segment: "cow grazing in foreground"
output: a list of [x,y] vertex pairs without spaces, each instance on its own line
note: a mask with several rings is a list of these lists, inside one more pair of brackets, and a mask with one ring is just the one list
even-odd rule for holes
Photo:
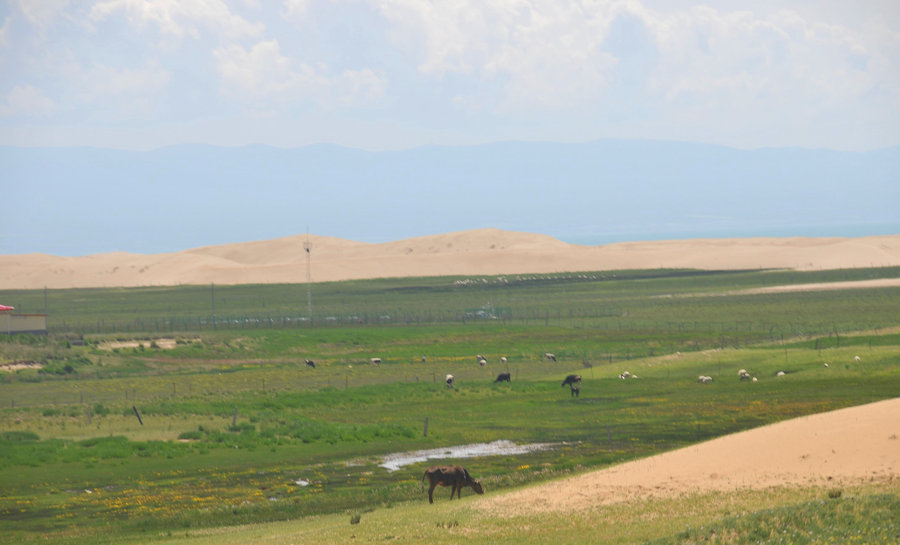
[[461,490],[465,487],[470,487],[478,494],[483,494],[484,491],[480,483],[472,478],[466,469],[460,466],[455,465],[453,466],[437,466],[428,468],[424,473],[422,479],[422,490],[424,493],[424,482],[426,478],[429,480],[429,503],[433,503],[433,491],[438,485],[452,488],[450,499],[456,494],[458,499],[461,499]]
[[316,365],[314,361],[307,359],[305,361],[306,366],[310,367],[314,369],[316,368]]
[[495,383],[504,381],[509,382],[511,382],[511,377],[510,373],[506,372],[507,373],[500,373],[494,381]]

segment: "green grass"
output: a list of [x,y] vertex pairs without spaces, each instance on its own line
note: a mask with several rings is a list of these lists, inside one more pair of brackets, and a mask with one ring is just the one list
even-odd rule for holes
[[[468,500],[426,511],[417,483],[425,463],[390,473],[377,465],[387,453],[500,439],[557,443],[556,448],[524,455],[475,458],[464,462],[491,493],[649,455],[779,420],[895,397],[900,387],[900,336],[897,332],[900,289],[886,289],[749,296],[724,292],[763,285],[897,275],[897,269],[813,273],[652,271],[598,279],[550,276],[461,284],[455,279],[390,280],[317,286],[321,306],[355,310],[361,316],[426,316],[403,323],[345,323],[180,331],[175,349],[151,347],[149,341],[174,334],[158,331],[88,334],[80,347],[81,326],[44,337],[14,337],[0,341],[0,361],[39,361],[45,371],[25,370],[0,376],[0,537],[24,542],[148,542],[234,538],[287,527],[317,542],[344,541],[353,530],[374,541],[425,536],[435,544],[473,535],[486,543],[572,541],[563,527],[586,532],[597,525],[595,517],[569,521],[551,515],[517,523],[513,531],[468,511]],[[202,303],[203,289],[187,287],[134,290],[78,290],[47,294],[48,305],[66,307],[65,323],[86,324],[105,312],[116,329],[158,313],[161,297],[180,312]],[[661,523],[602,542],[680,542],[718,535],[743,536],[742,523],[772,534],[779,529],[743,516],[733,520],[710,499],[699,498],[695,505],[703,515],[678,514],[677,527]],[[784,519],[785,536],[815,517],[859,520],[857,497],[846,492],[838,501],[819,502],[820,490],[804,500],[750,494],[729,499],[745,505],[740,511]],[[251,310],[291,304],[283,286],[215,288],[217,296]],[[894,509],[896,488],[859,495],[867,510]],[[510,311],[494,320],[458,319],[459,313],[487,302]],[[559,381],[573,371],[584,376],[581,397],[573,399]],[[149,340],[144,349],[103,349],[102,343],[113,338]],[[493,384],[497,372],[510,370],[512,384]],[[441,379],[447,372],[455,374],[458,387],[448,391]],[[759,378],[757,384],[737,380],[740,367]],[[648,507],[667,513],[674,506],[652,501]],[[630,381],[617,378],[625,369],[641,377]],[[697,384],[700,374],[714,376],[713,384]],[[543,352],[555,352],[558,364],[542,359]],[[477,365],[475,354],[488,356],[487,367]],[[380,367],[367,364],[372,356],[383,358]],[[616,537],[614,522],[600,526]],[[302,363],[307,357],[318,362],[314,370]],[[605,517],[624,516],[616,506]],[[229,304],[217,301],[217,313]]]
[[473,278],[451,277],[367,280],[312,284],[313,308],[312,322],[307,320],[306,285],[193,286],[54,290],[0,290],[0,298],[23,312],[49,312],[48,325],[52,332],[85,334],[156,333],[198,331],[279,329],[360,325],[408,325],[495,322],[568,327],[576,325],[598,329],[629,331],[655,326],[659,331],[706,333],[733,338],[752,338],[785,334],[839,332],[883,327],[895,321],[882,299],[887,295],[896,301],[898,289],[847,290],[837,299],[827,292],[718,297],[722,293],[767,286],[899,277],[900,267],[807,272],[783,271],[716,271],[668,270],[565,273],[549,275],[512,275]]
[[704,543],[728,543],[736,545],[748,545],[760,543],[802,545],[820,543],[841,543],[894,544],[900,536],[900,497],[895,493],[832,498],[827,497],[801,503],[764,509],[738,516],[732,515],[708,525],[693,528],[689,527],[673,536],[652,541],[653,545],[674,544],[690,545]]

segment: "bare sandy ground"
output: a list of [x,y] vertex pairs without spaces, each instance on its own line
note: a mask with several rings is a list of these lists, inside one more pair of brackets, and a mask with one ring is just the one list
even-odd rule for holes
[[[309,236],[311,280],[317,282],[370,278],[458,275],[500,275],[659,268],[736,269],[784,268],[806,270],[900,265],[900,235],[847,238],[778,238],[706,239],[621,243],[596,246],[571,245],[548,236],[491,229],[482,229],[378,244],[362,243],[327,237]],[[307,266],[304,234],[272,240],[205,247],[174,253],[146,255],[119,252],[79,257],[61,257],[42,254],[0,255],[0,289],[26,289],[90,287],[122,287],[189,284],[298,283],[307,281]]]
[[674,497],[692,493],[746,489],[763,489],[778,486],[813,485],[838,486],[869,481],[886,482],[900,490],[900,397],[877,403],[809,416],[739,433],[649,458],[505,494],[484,497],[478,507],[494,514],[584,510],[619,502],[648,497]]

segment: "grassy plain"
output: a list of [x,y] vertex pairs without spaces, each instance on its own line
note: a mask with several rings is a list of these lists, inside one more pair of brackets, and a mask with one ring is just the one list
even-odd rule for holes
[[[639,518],[622,506],[588,518],[496,519],[471,511],[467,501],[424,506],[418,483],[424,462],[390,472],[378,465],[387,453],[504,439],[520,443],[554,443],[553,448],[524,455],[480,457],[464,461],[490,493],[648,455],[779,420],[894,397],[900,389],[900,288],[747,295],[742,290],[770,285],[899,276],[898,268],[813,273],[660,271],[518,278],[385,280],[313,286],[318,312],[311,321],[282,319],[305,316],[305,286],[215,287],[217,324],[210,328],[210,287],[3,292],[4,301],[29,307],[46,298],[54,332],[46,338],[16,337],[0,342],[0,362],[37,361],[45,366],[4,375],[0,384],[0,537],[23,542],[346,542],[351,534],[365,541],[456,542],[464,536],[484,543],[594,542],[702,542],[709,534],[743,536],[762,530],[767,509],[777,509],[787,529],[842,517],[846,532],[865,524],[862,513],[896,510],[898,491],[879,484],[848,491],[831,502],[823,490],[697,497],[678,507],[658,499],[642,505]],[[581,397],[573,399],[559,381],[573,371],[584,377]],[[873,542],[897,523],[862,528]],[[736,380],[740,367],[760,378],[756,385]],[[445,373],[455,374],[458,388],[447,390],[441,381]],[[493,384],[497,372],[509,370],[513,383]],[[107,343],[142,339],[143,347],[125,348]],[[231,304],[243,311],[240,318],[222,318]],[[699,374],[715,376],[713,385],[697,385]],[[173,349],[160,348],[163,337],[178,339]],[[557,364],[541,358],[546,351],[557,354]],[[488,366],[478,366],[475,354],[487,355]],[[625,369],[641,378],[619,380]],[[821,531],[818,543],[838,535]]]

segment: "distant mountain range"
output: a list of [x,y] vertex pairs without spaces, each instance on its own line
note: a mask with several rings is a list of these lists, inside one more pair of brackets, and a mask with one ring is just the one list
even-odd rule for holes
[[0,213],[0,254],[46,253],[69,256],[115,251],[161,253],[217,244],[270,239],[309,232],[365,242],[379,242],[487,227],[550,235],[569,242],[596,244],[628,240],[760,236],[857,236],[900,232],[900,147],[862,153],[790,148],[747,151],[712,145],[670,142],[605,140],[579,144],[514,142],[462,147],[423,147],[403,151],[375,152],[325,145],[288,149],[259,146],[231,148],[184,144],[145,152],[86,148],[36,148],[0,147],[0,176],[3,207]]

